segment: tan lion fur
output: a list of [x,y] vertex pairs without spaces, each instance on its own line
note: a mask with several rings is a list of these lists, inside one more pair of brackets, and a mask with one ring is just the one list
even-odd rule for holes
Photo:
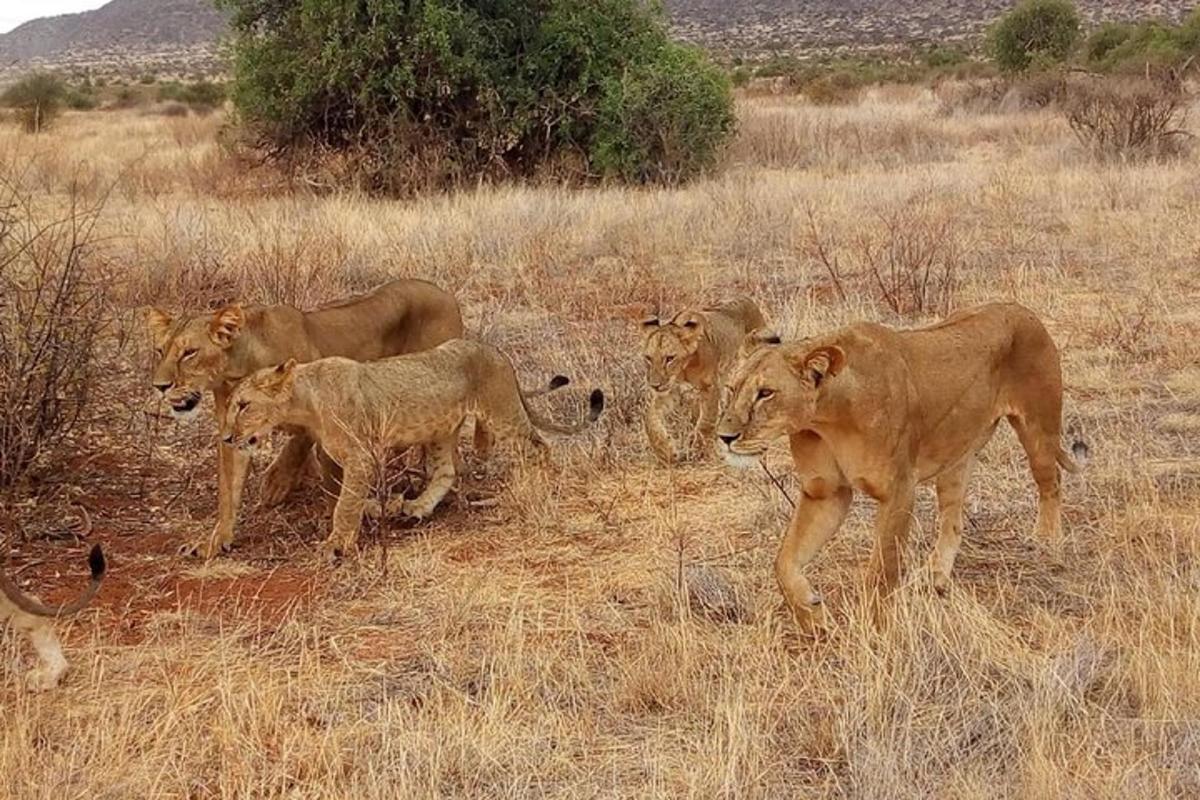
[[759,346],[733,376],[732,395],[716,432],[727,458],[743,466],[754,463],[778,437],[789,437],[794,467],[801,481],[801,495],[776,559],[776,577],[787,602],[805,627],[821,623],[825,608],[802,571],[844,521],[854,489],[865,493],[878,502],[872,571],[881,597],[896,584],[918,483],[935,483],[941,524],[931,563],[935,587],[945,591],[961,540],[964,495],[972,464],[1002,419],[1009,420],[1026,452],[1038,491],[1038,533],[1055,538],[1061,529],[1060,469],[1078,469],[1060,445],[1063,391],[1059,352],[1042,324],[1032,312],[1016,304],[989,304],[957,312],[937,325],[900,332],[877,324],[860,323],[827,335],[793,343]]
[[33,691],[49,690],[57,686],[70,666],[63,654],[61,644],[53,628],[51,619],[72,615],[83,609],[99,590],[106,568],[103,552],[98,544],[92,549],[89,559],[92,575],[90,584],[76,600],[58,607],[47,606],[35,598],[24,594],[8,575],[0,571],[0,624],[6,623],[26,636],[35,650],[40,664],[26,675],[25,685]]
[[679,459],[680,455],[671,441],[664,420],[669,404],[682,383],[695,387],[698,397],[698,418],[691,445],[702,453],[711,452],[713,435],[719,412],[720,395],[725,379],[737,360],[740,347],[747,334],[766,325],[762,313],[751,299],[743,297],[720,306],[682,311],[665,321],[653,316],[641,322],[644,331],[643,352],[648,386],[651,392],[645,419],[645,428],[652,450],[662,462],[671,463]]
[[418,519],[430,516],[456,479],[456,448],[460,431],[468,416],[480,417],[498,437],[533,447],[539,453],[547,447],[541,432],[575,433],[597,418],[603,406],[603,394],[594,391],[589,418],[571,426],[553,424],[532,413],[520,391],[511,361],[492,346],[477,342],[455,339],[423,352],[367,363],[333,357],[298,366],[294,360],[256,373],[235,388],[222,423],[223,442],[242,451],[254,448],[272,428],[285,425],[304,429],[342,469],[343,477],[326,548],[332,556],[352,551],[382,453],[402,447],[427,444],[430,461],[430,480],[416,499],[402,501],[399,512]]
[[[363,361],[424,350],[463,334],[462,314],[454,297],[433,284],[419,280],[395,280],[367,292],[306,312],[287,306],[253,307],[229,306],[212,313],[192,314],[176,318],[161,310],[151,308],[147,320],[158,358],[152,381],[178,417],[195,414],[203,392],[213,391],[216,420],[222,419],[235,383],[259,369],[293,359],[303,363],[332,355]],[[218,443],[218,519],[211,534],[182,547],[180,552],[210,557],[231,545],[248,462],[244,454]],[[300,431],[291,440],[265,474],[262,495],[264,505],[278,504],[296,484],[311,450],[312,441]]]

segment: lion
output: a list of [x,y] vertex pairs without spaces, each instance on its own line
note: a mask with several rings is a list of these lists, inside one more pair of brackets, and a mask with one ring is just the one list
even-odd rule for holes
[[747,334],[765,326],[763,315],[753,300],[744,297],[720,306],[682,311],[665,321],[654,315],[641,322],[644,332],[643,352],[647,381],[651,394],[645,417],[645,429],[651,448],[660,461],[670,464],[680,459],[680,455],[670,440],[664,419],[673,392],[679,384],[687,384],[697,389],[699,413],[692,439],[692,448],[711,452],[714,429],[718,418],[721,388],[732,366],[737,362],[740,346]]
[[496,436],[530,446],[542,456],[547,446],[542,433],[572,434],[581,431],[597,419],[604,408],[604,395],[598,388],[591,393],[588,417],[572,425],[559,425],[542,418],[528,407],[510,360],[493,346],[456,338],[427,351],[366,363],[340,358],[327,358],[300,365],[293,359],[255,373],[235,388],[221,421],[223,443],[244,453],[253,450],[274,427],[289,426],[303,429],[342,469],[341,487],[333,514],[332,530],[322,549],[333,558],[353,552],[381,453],[403,447],[427,444],[431,477],[418,497],[387,508],[418,520],[429,517],[453,485],[457,475],[456,448],[460,430],[468,416],[481,417]]
[[56,607],[48,606],[22,592],[8,575],[0,570],[0,622],[6,622],[27,636],[34,648],[41,664],[26,675],[25,683],[30,690],[41,691],[55,688],[70,667],[63,654],[61,645],[48,618],[55,618],[73,615],[83,609],[98,592],[106,571],[106,561],[100,545],[95,545],[88,556],[92,582],[75,601]]
[[[859,323],[830,334],[798,342],[755,347],[733,377],[730,399],[717,429],[718,446],[730,462],[742,467],[757,462],[776,438],[787,436],[802,492],[774,564],[783,597],[804,627],[824,624],[823,601],[802,572],[846,518],[854,489],[864,492],[878,503],[871,571],[881,597],[899,581],[901,553],[913,511],[915,485],[931,482],[936,486],[940,525],[931,565],[935,589],[945,593],[961,540],[964,497],[972,464],[1003,418],[1013,427],[1026,453],[1038,491],[1038,533],[1048,539],[1059,536],[1061,523],[1060,469],[1075,472],[1081,469],[1061,447],[1063,387],[1059,351],[1039,319],[1023,306],[1008,303],[984,305],[960,311],[930,327],[899,332],[873,323]],[[1077,441],[1074,453],[1082,460],[1087,454],[1086,445]]]
[[[461,311],[454,297],[434,284],[419,280],[395,280],[364,293],[306,312],[286,305],[244,307],[232,304],[211,313],[191,314],[176,318],[159,309],[150,309],[147,319],[158,359],[151,381],[179,419],[196,415],[203,391],[213,392],[216,420],[222,419],[235,383],[256,371],[293,358],[302,363],[333,355],[363,361],[425,350],[464,334]],[[231,547],[248,463],[245,454],[218,442],[218,519],[211,534],[181,547],[179,553],[210,558]],[[298,483],[313,443],[304,432],[296,432],[265,474],[261,498],[264,506],[279,504]]]

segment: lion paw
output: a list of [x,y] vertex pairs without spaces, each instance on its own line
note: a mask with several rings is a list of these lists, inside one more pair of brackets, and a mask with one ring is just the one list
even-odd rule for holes
[[24,680],[25,688],[31,692],[39,692],[52,690],[58,686],[66,669],[54,670],[40,667],[27,673]]
[[205,560],[211,559],[218,555],[230,552],[233,538],[219,535],[214,535],[200,540],[183,544],[177,550],[178,555],[186,558],[199,557]]

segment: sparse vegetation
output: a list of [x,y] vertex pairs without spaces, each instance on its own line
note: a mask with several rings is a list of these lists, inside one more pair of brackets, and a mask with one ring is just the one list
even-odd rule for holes
[[[883,85],[819,105],[792,94],[739,96],[736,135],[723,167],[679,188],[484,185],[398,203],[355,192],[313,192],[270,164],[250,171],[217,141],[226,113],[165,117],[138,109],[65,116],[38,138],[0,127],[0,175],[31,201],[28,219],[61,220],[108,197],[87,250],[117,310],[95,349],[114,361],[89,396],[88,424],[53,440],[55,460],[32,474],[67,496],[13,504],[0,522],[29,536],[11,559],[16,578],[51,601],[72,593],[86,547],[103,542],[113,568],[95,606],[63,636],[75,669],[56,695],[22,694],[11,669],[0,670],[7,736],[0,743],[5,796],[22,797],[535,797],[1162,798],[1200,797],[1200,341],[1200,286],[1196,274],[1196,158],[1082,158],[1061,97],[1046,105],[1012,99],[944,114],[927,87]],[[921,493],[901,586],[876,617],[862,585],[873,520],[862,502],[808,571],[830,605],[834,628],[818,641],[801,637],[780,604],[771,563],[797,487],[783,443],[766,457],[771,476],[707,462],[655,468],[640,427],[645,389],[630,306],[681,309],[749,292],[787,340],[813,336],[859,319],[918,325],[953,307],[1013,299],[1037,311],[1062,349],[1068,421],[1093,447],[1086,472],[1065,481],[1065,536],[1052,542],[1035,536],[1032,490],[1019,442],[1002,425],[976,468],[954,586],[944,598],[931,591],[925,564],[935,534],[933,496]],[[498,454],[472,467],[452,503],[416,529],[387,518],[371,528],[364,553],[333,571],[313,554],[330,515],[313,483],[275,510],[255,507],[261,472],[251,473],[238,549],[207,565],[179,560],[174,549],[210,526],[215,492],[210,403],[196,424],[166,421],[148,384],[144,306],[200,309],[234,300],[315,305],[402,275],[454,287],[472,332],[511,354],[527,387],[561,370],[579,387],[602,386],[612,401],[592,440],[564,442],[549,467]],[[61,532],[83,508],[94,522],[86,545]],[[580,397],[569,388],[544,401],[554,416],[569,416]],[[379,484],[405,486],[409,476],[381,462]],[[0,286],[0,320],[17,295]],[[1,200],[4,219],[25,216]]]
[[1100,71],[1133,73],[1144,72],[1148,67],[1158,70],[1179,66],[1188,60],[1200,56],[1200,7],[1177,25],[1152,20],[1136,23],[1105,23],[1087,36],[1082,48],[1084,61],[1089,68]]
[[1167,72],[1152,77],[1132,77],[1116,80],[1081,79],[1073,82],[1064,102],[1064,114],[1076,136],[1092,153],[1105,158],[1159,157],[1180,154],[1193,136],[1186,128],[1188,101],[1181,78],[1173,73]]
[[32,133],[38,133],[50,126],[61,111],[68,94],[67,87],[60,77],[47,73],[35,73],[27,76],[6,89],[0,97],[0,105],[14,109],[18,120],[25,130]]
[[995,23],[988,35],[988,49],[994,61],[1005,72],[1022,72],[1032,67],[1046,67],[1063,62],[1070,57],[1080,36],[1081,20],[1074,3],[1069,0],[1021,0],[1016,7]]
[[84,208],[72,202],[64,218],[35,206],[34,200],[7,176],[0,175],[0,493],[14,488],[26,476],[47,448],[58,443],[71,431],[85,409],[96,374],[93,368],[93,352],[104,325],[106,284],[95,265],[94,238],[100,207]]
[[226,90],[222,84],[203,80],[199,80],[191,83],[167,82],[159,85],[157,96],[160,102],[179,103],[195,111],[205,113],[212,111],[224,103],[226,98]]
[[311,2],[284,5],[228,0],[237,33],[234,96],[241,120],[270,151],[293,159],[320,158],[330,152],[348,154],[357,182],[369,190],[400,193],[424,186],[450,186],[482,177],[530,176],[553,165],[583,175],[674,181],[690,177],[713,162],[732,129],[730,84],[698,51],[669,41],[661,13],[634,0],[583,2],[517,0],[475,7],[441,0],[419,4],[382,3],[367,17],[348,7]]

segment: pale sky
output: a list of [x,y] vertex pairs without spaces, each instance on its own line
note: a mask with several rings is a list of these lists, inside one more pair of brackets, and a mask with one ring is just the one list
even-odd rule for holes
[[0,0],[0,33],[7,32],[24,22],[36,18],[77,12],[97,8],[105,4],[108,0]]

